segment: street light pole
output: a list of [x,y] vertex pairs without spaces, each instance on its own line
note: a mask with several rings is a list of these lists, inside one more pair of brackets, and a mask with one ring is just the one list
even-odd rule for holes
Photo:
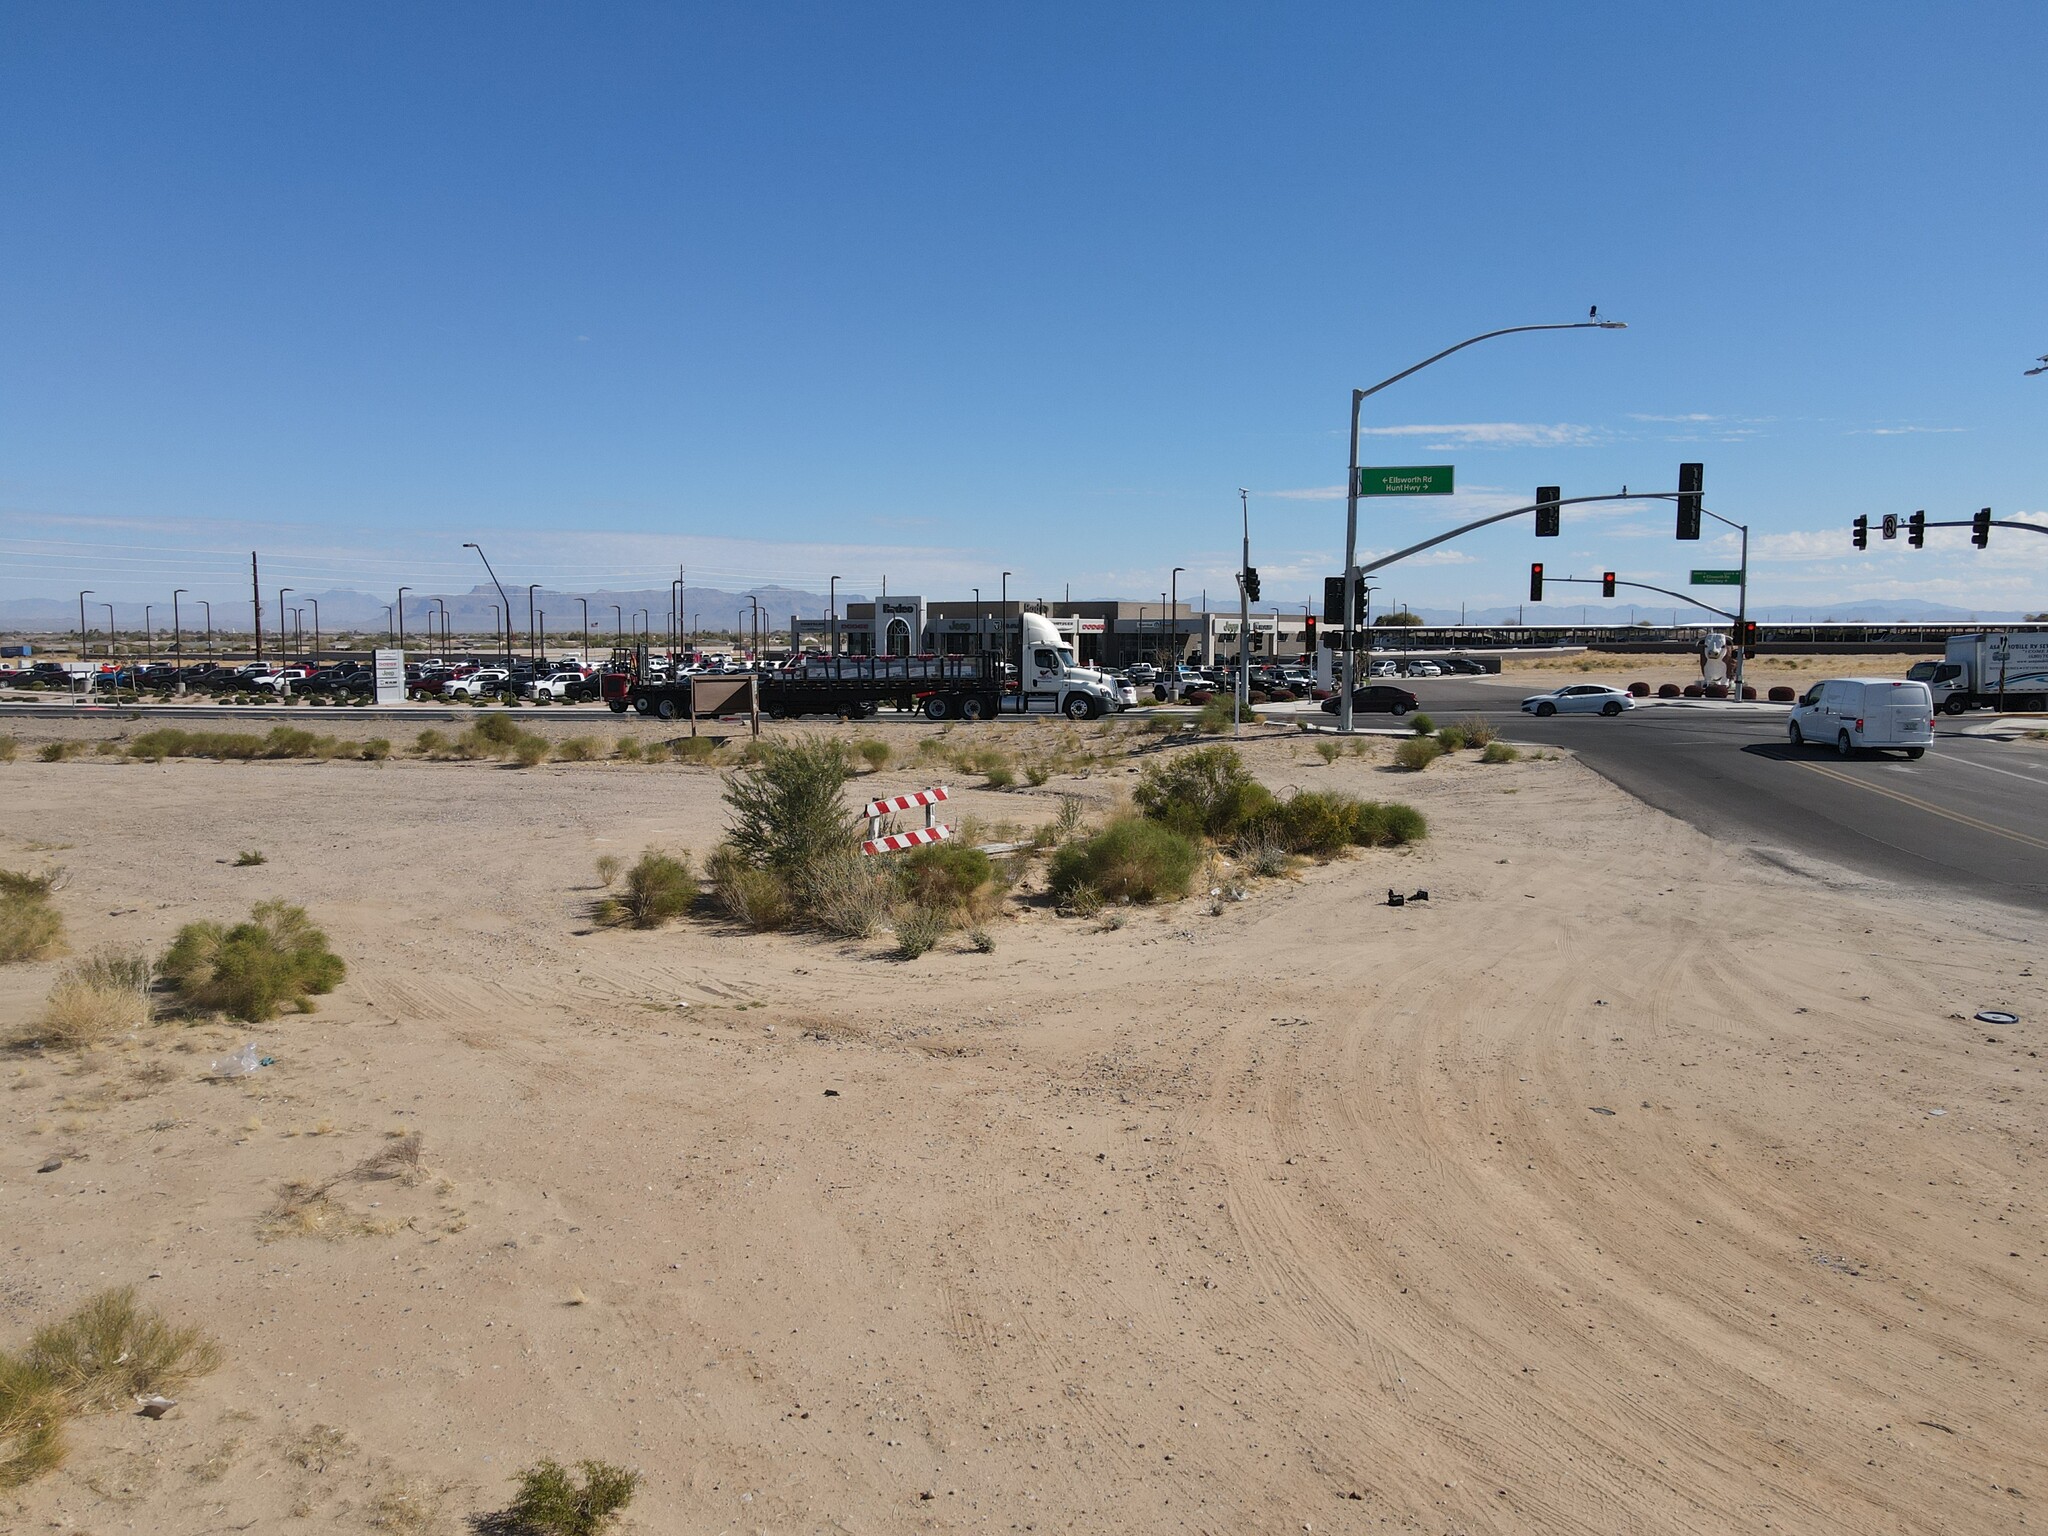
[[1356,683],[1354,652],[1355,620],[1351,591],[1360,574],[1357,570],[1357,523],[1361,406],[1365,399],[1458,351],[1487,339],[1525,332],[1588,328],[1625,329],[1625,322],[1598,321],[1597,310],[1584,322],[1517,326],[1486,332],[1455,344],[1364,390],[1353,389],[1351,403],[1349,473],[1346,487],[1347,519],[1344,570],[1344,671],[1339,711],[1339,728],[1348,734],[1354,726],[1352,696]]
[[581,659],[584,666],[588,667],[589,635],[588,605],[587,598],[578,597],[582,612],[582,644]]
[[387,614],[387,642],[392,642],[394,634],[394,605],[383,605]]
[[213,653],[213,645],[211,629],[210,600],[202,600],[202,605],[205,610],[205,640],[207,656],[211,657]]
[[321,644],[319,612],[317,598],[309,597],[308,601],[313,610],[314,622],[314,634],[313,667],[317,670],[320,663]]
[[1186,568],[1173,567],[1170,576],[1168,620],[1172,627],[1174,656],[1173,672],[1168,687],[1169,700],[1177,701],[1180,683],[1179,675],[1182,652],[1178,623],[1177,578]]
[[[506,660],[508,671],[512,660],[511,622],[512,612],[508,598],[502,585],[497,579],[485,553],[476,542],[465,542],[463,546],[477,551],[481,560],[499,593],[504,606],[502,610],[503,630],[506,646]],[[494,639],[497,632],[494,625]]]
[[115,657],[115,621],[114,608],[111,603],[102,603],[108,614],[108,654],[111,661]]
[[146,659],[153,662],[153,644],[152,605],[144,604],[145,622],[144,626]]
[[613,604],[615,616],[615,646],[623,646],[623,616],[621,604]]
[[538,653],[535,646],[536,630],[536,620],[535,595],[539,583],[533,583],[528,585],[529,605],[529,658],[538,661]]
[[403,598],[410,587],[400,586],[397,591],[397,601],[395,605],[396,621],[396,646],[401,652],[404,648],[404,625]]
[[288,628],[289,619],[284,598],[292,589],[282,586],[279,590],[278,621],[280,654],[280,668],[290,661],[289,653]]
[[93,594],[93,589],[84,589],[79,593],[80,616],[80,661],[84,662],[89,660],[89,649],[86,616],[86,597]]

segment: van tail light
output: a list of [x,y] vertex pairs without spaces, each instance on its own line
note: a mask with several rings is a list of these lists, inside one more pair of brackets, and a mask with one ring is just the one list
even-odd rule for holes
[[1864,721],[1861,717],[1855,721],[1855,729],[1860,732],[1864,730]]

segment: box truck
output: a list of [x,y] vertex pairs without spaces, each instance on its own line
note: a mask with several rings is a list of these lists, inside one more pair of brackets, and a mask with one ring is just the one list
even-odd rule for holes
[[1949,636],[1943,661],[1916,663],[1907,673],[1908,679],[1928,684],[1937,708],[1954,715],[1979,707],[2034,711],[2048,710],[2048,631],[2007,631]]

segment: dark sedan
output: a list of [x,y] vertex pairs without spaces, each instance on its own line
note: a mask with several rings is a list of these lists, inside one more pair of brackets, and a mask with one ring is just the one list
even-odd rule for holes
[[[1400,716],[1419,708],[1419,698],[1409,691],[1388,685],[1372,685],[1359,688],[1353,692],[1353,709],[1355,713],[1382,712]],[[1321,708],[1324,712],[1334,714],[1339,711],[1340,699],[1333,696],[1322,703]]]

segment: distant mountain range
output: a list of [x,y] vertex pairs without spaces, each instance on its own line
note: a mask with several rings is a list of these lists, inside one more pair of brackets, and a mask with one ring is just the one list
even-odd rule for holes
[[[586,602],[592,639],[637,629],[642,609],[657,635],[667,630],[672,596],[669,588],[571,593],[544,587],[531,595],[546,636],[581,635]],[[771,585],[736,594],[709,588],[685,587],[686,625],[705,632],[732,632],[759,607],[765,625],[786,630],[791,614],[810,619],[828,616],[828,595]],[[303,625],[310,633],[317,601],[319,624],[324,634],[384,632],[387,622],[386,601],[352,589],[288,593],[287,605],[304,609]],[[428,610],[434,608],[437,627],[442,603],[454,634],[485,634],[503,621],[491,610],[500,603],[497,589],[486,584],[461,593],[405,595],[407,637],[426,634]],[[24,635],[76,635],[80,614],[76,600],[22,599],[0,602],[0,631]],[[251,626],[251,603],[245,595],[240,601],[212,601],[213,626],[220,632],[247,633]],[[121,632],[139,632],[145,620],[143,603],[114,603],[114,627]],[[515,634],[528,632],[527,589],[508,588]],[[148,605],[150,626],[163,634],[171,630],[172,606],[169,596]],[[188,633],[199,632],[205,623],[202,605],[190,597],[182,598],[180,617]],[[104,633],[108,606],[88,598],[85,616],[89,630]],[[278,630],[277,591],[264,592],[264,627],[268,634]],[[867,600],[863,594],[843,589],[837,595],[842,615],[848,603]]]
[[[1826,607],[1780,605],[1755,608],[1747,616],[1760,623],[1842,622],[1847,623],[1919,622],[1948,624],[2020,622],[2026,615],[2019,610],[1971,610],[1917,599],[1861,601]],[[1569,601],[1468,610],[1462,620],[1469,625],[1553,624],[1577,622],[1582,605]],[[1667,602],[1633,604],[1636,618],[1667,624],[1675,607],[1681,622],[1709,622],[1711,614]],[[1630,623],[1631,605],[1603,600],[1583,604],[1590,620],[1603,623]],[[1419,606],[1413,609],[1427,624],[1458,625],[1460,610]],[[1717,601],[1733,608],[1734,593],[1729,591]]]

